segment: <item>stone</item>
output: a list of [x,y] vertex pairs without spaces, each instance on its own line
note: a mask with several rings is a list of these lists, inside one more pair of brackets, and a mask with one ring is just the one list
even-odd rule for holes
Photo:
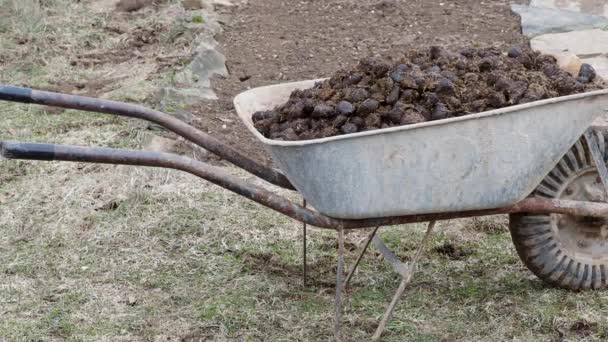
[[608,56],[604,55],[604,56],[593,57],[589,58],[583,58],[581,62],[590,64],[594,68],[597,75],[596,77],[600,77],[605,80],[608,80]]
[[154,3],[153,2],[152,0],[121,0],[115,5],[117,10],[117,11],[132,12],[136,11]]
[[603,28],[608,26],[608,18],[601,16],[587,14],[566,10],[513,4],[510,9],[521,17],[521,25],[523,34],[531,38],[540,35],[548,33],[559,33],[580,30],[599,28]]
[[[196,38],[193,51],[194,56],[191,62],[181,71],[175,75],[175,84],[180,86],[168,86],[159,90],[158,93],[160,100],[172,103],[176,102],[185,105],[198,103],[203,100],[216,100],[217,97],[212,88],[210,79],[213,75],[228,76],[228,71],[225,65],[225,58],[217,49],[218,44],[213,37],[212,32],[217,32],[220,28],[214,28],[209,32],[205,32]],[[212,27],[215,27],[211,21],[207,23]]]
[[159,89],[157,92],[157,97],[159,100],[174,104],[179,104],[181,107],[189,105],[193,105],[205,100],[218,100],[217,96],[210,87],[201,89],[196,87],[186,88],[165,87]]
[[131,306],[135,306],[137,303],[138,302],[136,297],[132,295],[129,295],[127,298],[127,304]]
[[530,6],[550,8],[557,9],[574,11],[594,15],[599,15],[603,16],[608,17],[608,3],[604,0],[531,0]]
[[182,0],[181,2],[184,9],[189,10],[196,10],[201,9],[203,8],[203,4],[202,0]]
[[203,161],[213,158],[213,155],[207,150],[193,143],[186,141],[181,138],[177,140],[170,139],[150,132],[143,133],[142,142],[143,150],[150,151],[187,155],[194,159]]
[[177,151],[178,142],[175,140],[165,138],[154,134],[146,133],[144,136],[143,146],[145,150],[159,152],[165,152],[169,153]]
[[594,57],[608,52],[608,32],[600,29],[590,29],[592,30],[571,31],[573,32],[545,34],[535,37],[530,42],[532,49],[539,51],[543,53],[548,52],[560,51],[572,53],[580,57]]

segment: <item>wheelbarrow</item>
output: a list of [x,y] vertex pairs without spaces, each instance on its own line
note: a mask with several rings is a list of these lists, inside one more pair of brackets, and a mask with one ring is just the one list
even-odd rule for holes
[[[139,118],[155,123],[274,185],[299,192],[305,200],[301,206],[262,187],[247,183],[218,167],[175,154],[136,150],[73,146],[25,142],[1,141],[1,153],[4,158],[134,165],[176,169],[193,174],[303,223],[304,252],[303,273],[306,284],[306,225],[336,230],[338,240],[334,328],[335,339],[341,339],[340,322],[343,290],[347,285],[371,242],[403,278],[373,337],[378,339],[411,278],[436,221],[497,214],[510,214],[510,231],[519,256],[527,267],[542,280],[552,285],[575,290],[608,288],[608,180],[606,140],[601,130],[592,128],[592,122],[608,110],[608,89],[544,100],[455,118],[305,141],[278,141],[265,138],[253,127],[252,114],[259,110],[266,110],[286,101],[292,90],[312,87],[318,79],[256,88],[240,94],[234,100],[236,110],[245,125],[263,144],[280,170],[265,166],[203,132],[167,114],[134,104],[18,87],[0,85],[0,100],[53,106]],[[429,221],[427,231],[412,260],[406,264],[401,262],[376,235],[381,226]],[[344,268],[344,230],[373,228],[346,276]]]

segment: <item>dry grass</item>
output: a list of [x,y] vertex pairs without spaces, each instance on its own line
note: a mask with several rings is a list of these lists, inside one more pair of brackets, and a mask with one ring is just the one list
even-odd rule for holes
[[[188,175],[173,171],[110,166],[1,160],[0,167],[0,336],[7,341],[36,340],[178,341],[231,340],[326,341],[330,339],[335,258],[335,235],[329,232],[314,229],[309,238],[311,285],[302,288],[300,274],[300,225],[265,208]],[[520,264],[504,226],[505,216],[442,222],[421,264],[421,269],[388,327],[386,341],[606,341],[608,297],[605,292],[574,293],[545,287]],[[47,1],[31,1],[27,11],[17,5],[27,2],[0,0],[0,10],[33,18],[16,31],[0,33],[1,56],[11,63],[0,63],[0,81],[41,86],[62,86],[49,82],[64,74],[77,81],[91,81],[114,64],[70,68],[68,59],[87,39],[107,42],[101,26],[82,30],[93,22],[114,22],[112,15],[92,15],[91,2],[66,2],[61,13]],[[138,147],[145,125],[107,116],[71,111],[56,114],[37,107],[2,103],[0,107],[0,139],[16,139],[97,145]],[[372,249],[364,260],[348,294],[344,317],[345,333],[350,340],[366,340],[370,335],[399,280]],[[401,258],[411,257],[424,230],[422,224],[382,229],[381,235]],[[355,246],[363,241],[366,231],[347,234],[347,264],[356,256]],[[33,53],[36,43],[54,35],[57,47]],[[113,82],[101,88],[101,94],[118,98],[125,95],[112,92]],[[149,86],[168,76],[162,72],[143,82]],[[103,49],[112,49],[120,41],[109,39]],[[155,18],[133,17],[132,23]],[[245,173],[229,168],[231,172],[250,179]],[[31,41],[19,43],[20,36],[28,36]]]

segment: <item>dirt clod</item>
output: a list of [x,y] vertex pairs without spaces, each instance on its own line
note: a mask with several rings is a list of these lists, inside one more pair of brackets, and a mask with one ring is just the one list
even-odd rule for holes
[[512,58],[516,58],[520,56],[522,53],[521,49],[517,47],[512,47],[508,52],[508,57]]
[[450,242],[446,242],[442,245],[434,248],[435,252],[448,258],[452,260],[460,260],[466,257],[472,253]]
[[116,8],[118,11],[131,12],[136,11],[150,5],[154,4],[155,0],[121,0],[116,4]]
[[[256,128],[267,137],[286,140],[305,140],[442,119],[460,116],[513,105],[604,88],[606,84],[596,78],[594,69],[589,64],[583,64],[578,75],[572,75],[557,66],[555,58],[515,46],[504,53],[495,48],[464,48],[458,53],[447,51],[436,45],[428,49],[409,51],[402,57],[391,62],[376,57],[361,60],[355,67],[338,71],[327,80],[316,84],[312,89],[294,91],[286,103],[272,110],[255,113],[253,119]],[[300,119],[308,119],[305,125]]]

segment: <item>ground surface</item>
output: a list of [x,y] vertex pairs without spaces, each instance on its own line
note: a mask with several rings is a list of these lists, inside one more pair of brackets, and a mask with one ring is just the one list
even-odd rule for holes
[[210,119],[203,124],[226,139],[240,144],[252,154],[268,161],[268,157],[236,118],[228,131],[221,129],[222,122],[211,119],[217,116],[235,118],[232,105],[232,97],[247,88],[284,82],[327,77],[340,68],[355,64],[362,58],[375,55],[387,56],[401,53],[404,49],[437,45],[447,47],[496,45],[502,47],[524,43],[525,39],[520,33],[519,20],[510,13],[509,1],[434,1],[364,0],[298,1],[269,0],[265,1],[252,1],[239,9],[220,38],[221,49],[228,58],[227,62],[231,75],[225,79],[217,79],[214,85],[220,98],[219,102],[201,106],[198,112]]
[[[7,340],[96,340],[121,341],[278,340],[325,341],[330,340],[335,256],[334,234],[316,229],[309,237],[311,284],[303,289],[300,278],[300,224],[188,175],[170,171],[98,165],[12,161],[0,161],[0,336]],[[229,98],[245,87],[322,76],[369,53],[396,51],[411,44],[518,43],[522,40],[504,2],[459,1],[456,7],[427,2],[395,2],[397,8],[383,10],[384,18],[372,3],[356,1],[298,2],[256,1],[237,11],[221,40],[233,75],[215,82],[220,98],[219,104],[200,105],[200,119],[215,134],[224,132],[217,117],[234,120]],[[483,219],[442,222],[413,283],[388,327],[386,341],[557,341],[602,340],[606,339],[608,297],[605,292],[574,293],[545,287],[518,260],[506,229],[505,216]],[[159,21],[166,26],[157,32],[188,32],[166,12],[174,2],[132,13],[113,12],[112,1],[44,1],[0,0],[0,82],[56,89],[56,79],[71,80],[68,91],[87,92],[109,72],[110,81],[92,95],[139,101],[149,100],[149,92],[134,93],[122,82],[136,79],[135,65],[149,71],[137,88],[146,90],[169,80],[181,63],[175,60],[160,68],[156,56],[188,48],[188,40],[159,39],[135,49],[124,44]],[[148,127],[138,122],[72,111],[60,113],[45,108],[0,103],[0,138],[140,148]],[[373,250],[365,258],[349,292],[344,317],[344,329],[349,340],[365,340],[371,333],[399,280]],[[381,234],[403,259],[411,257],[424,227],[415,225],[386,228]],[[261,151],[234,122],[223,134],[253,154]],[[108,63],[69,62],[92,50],[112,57]],[[347,234],[347,265],[353,262],[355,245],[364,240],[365,232]],[[122,66],[129,76],[119,83],[110,72]],[[110,24],[125,25],[119,32],[103,29]],[[132,50],[123,60],[113,57]]]

